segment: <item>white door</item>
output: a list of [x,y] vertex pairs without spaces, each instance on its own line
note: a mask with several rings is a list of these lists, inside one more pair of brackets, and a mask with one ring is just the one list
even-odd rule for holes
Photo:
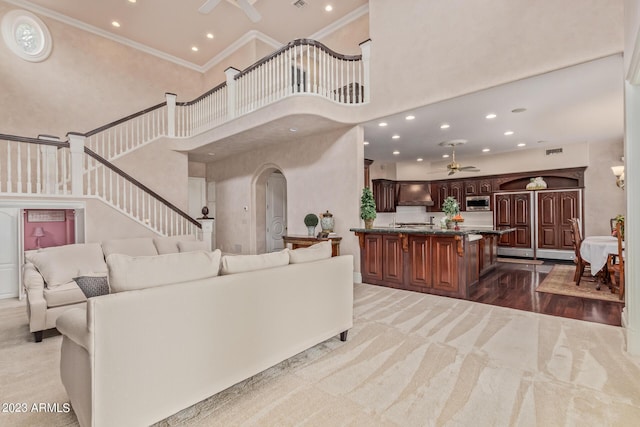
[[202,209],[206,204],[206,182],[205,178],[189,177],[188,180],[188,214],[193,218],[198,218],[202,217]]
[[3,243],[0,247],[0,299],[18,297],[19,293],[19,276],[20,264],[18,255],[20,242],[18,238],[19,224],[19,214],[20,210],[17,208],[0,208],[0,239]]
[[281,173],[275,172],[267,179],[266,196],[266,248],[267,252],[271,252],[283,249],[284,247],[282,236],[286,234],[286,212],[287,208],[286,187],[286,180]]

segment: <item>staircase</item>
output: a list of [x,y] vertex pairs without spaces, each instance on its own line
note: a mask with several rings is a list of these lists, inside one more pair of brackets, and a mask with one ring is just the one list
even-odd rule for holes
[[226,72],[226,81],[189,102],[177,102],[176,94],[166,93],[164,102],[85,133],[69,132],[66,140],[50,137],[31,138],[13,135],[0,134],[0,195],[15,195],[33,197],[93,197],[103,201],[135,221],[161,235],[194,234],[201,225],[182,210],[113,164],[113,161],[161,138],[187,139],[221,125],[232,119],[291,96],[314,96],[323,98],[337,104],[360,105],[369,102],[369,60],[370,40],[361,44],[362,55],[340,55],[315,40],[301,39],[290,43],[242,71],[230,68]]

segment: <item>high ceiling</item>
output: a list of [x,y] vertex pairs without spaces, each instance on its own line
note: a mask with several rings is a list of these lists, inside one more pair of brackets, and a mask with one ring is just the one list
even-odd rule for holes
[[[132,42],[178,60],[184,64],[200,68],[217,59],[224,50],[251,31],[262,33],[262,40],[281,45],[298,38],[306,38],[320,31],[349,14],[366,11],[368,0],[304,0],[306,6],[300,8],[294,5],[294,0],[249,0],[262,18],[256,23],[252,22],[234,0],[222,0],[210,13],[204,14],[197,11],[207,0],[137,0],[133,3],[128,0],[5,0],[16,6],[78,26],[103,32],[125,42]],[[333,11],[325,12],[325,6],[331,4]],[[117,28],[111,24],[116,20],[121,26]],[[198,48],[197,52],[191,50],[194,46]],[[213,38],[209,39],[206,34],[212,34]]]
[[[439,146],[440,142],[462,139],[468,141],[463,145],[456,147],[456,160],[464,164],[464,158],[510,151],[544,147],[549,149],[580,142],[623,140],[623,67],[621,54],[597,60],[529,78],[415,109],[365,124],[365,157],[381,162],[416,161],[419,157],[427,161],[443,161],[442,155],[451,153],[451,148]],[[486,119],[489,113],[495,114],[496,118]],[[414,120],[405,120],[407,115],[415,116]],[[380,127],[379,122],[386,122],[388,126]],[[441,129],[442,124],[448,124],[449,128]],[[504,135],[508,131],[512,131],[513,135]],[[526,111],[516,112],[523,107]],[[394,134],[400,138],[393,139]]]

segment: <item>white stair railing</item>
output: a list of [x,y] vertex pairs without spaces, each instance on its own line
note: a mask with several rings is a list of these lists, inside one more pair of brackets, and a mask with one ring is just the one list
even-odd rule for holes
[[219,85],[192,101],[176,103],[175,124],[175,136],[180,137],[188,137],[212,128],[221,124],[227,119],[227,109],[228,105],[227,90],[226,82]]

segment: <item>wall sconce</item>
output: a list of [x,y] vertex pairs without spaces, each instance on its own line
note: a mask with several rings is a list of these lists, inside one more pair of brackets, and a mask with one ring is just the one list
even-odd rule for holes
[[624,166],[613,166],[611,168],[613,172],[613,173],[616,177],[616,184],[619,188],[624,189],[624,181],[625,177],[624,176]]
[[45,233],[43,227],[37,227],[33,230],[32,237],[36,237],[35,243],[37,249],[40,249],[40,238],[45,236]]

